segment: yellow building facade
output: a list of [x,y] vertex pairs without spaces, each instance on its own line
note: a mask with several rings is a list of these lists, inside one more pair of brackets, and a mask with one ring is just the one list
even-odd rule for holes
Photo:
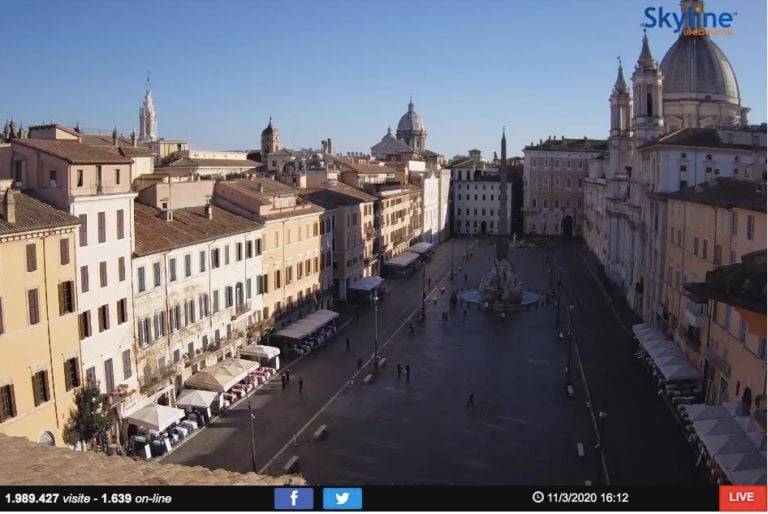
[[708,308],[707,301],[686,295],[684,284],[705,281],[707,273],[720,266],[738,263],[743,255],[766,248],[766,195],[764,185],[756,182],[727,178],[722,178],[663,195],[668,200],[668,214],[662,303],[666,327],[694,363],[704,370],[705,359],[701,351],[702,345],[709,338]]
[[11,181],[0,181],[0,196],[2,200],[0,211],[0,432],[9,435],[26,437],[32,441],[66,447],[66,435],[74,406],[75,391],[81,383],[81,363],[76,294],[75,233],[79,225],[78,219],[20,192],[9,189]]

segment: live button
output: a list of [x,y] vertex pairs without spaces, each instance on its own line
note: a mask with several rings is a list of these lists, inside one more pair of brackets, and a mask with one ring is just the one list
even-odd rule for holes
[[764,512],[768,509],[765,484],[758,486],[720,486],[719,491],[719,511],[760,511]]

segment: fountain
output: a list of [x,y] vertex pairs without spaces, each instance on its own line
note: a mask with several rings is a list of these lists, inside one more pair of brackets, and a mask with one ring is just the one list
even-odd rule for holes
[[[497,252],[497,256],[491,258],[491,268],[481,279],[478,288],[462,293],[462,298],[467,302],[484,306],[497,310],[517,310],[538,302],[541,298],[538,294],[525,290],[525,286],[514,272],[511,264],[505,257],[503,252]],[[500,243],[506,245],[506,241]]]

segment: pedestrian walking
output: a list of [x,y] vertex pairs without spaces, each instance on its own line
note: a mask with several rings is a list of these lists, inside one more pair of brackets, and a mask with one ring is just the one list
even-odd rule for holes
[[303,384],[304,386],[303,378],[301,377],[299,377],[299,394],[303,394]]
[[402,372],[402,367],[400,363],[398,363],[397,366],[397,376],[398,380],[400,380]]
[[464,317],[466,320],[467,314],[467,309],[465,308],[463,312]]
[[469,281],[468,280],[468,275],[469,274],[465,273],[464,278],[465,278],[465,282]]
[[281,374],[281,382],[282,390],[284,391],[286,387],[286,378],[285,374]]
[[408,363],[405,367],[405,372],[406,382],[409,383],[410,381],[410,366]]
[[350,351],[351,345],[350,339],[347,336],[346,341],[346,351]]
[[360,371],[362,367],[363,361],[364,360],[360,357],[358,357],[357,362],[357,370]]
[[290,383],[290,370],[286,370],[285,373],[286,381],[286,385],[289,385]]
[[470,393],[468,397],[468,400],[465,406],[465,409],[470,409],[468,408],[474,409],[475,407],[474,394]]

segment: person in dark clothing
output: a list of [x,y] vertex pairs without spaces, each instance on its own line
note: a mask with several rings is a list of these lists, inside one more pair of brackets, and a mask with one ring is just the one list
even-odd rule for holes
[[351,345],[350,339],[348,338],[346,338],[346,351],[350,351]]
[[468,280],[468,275],[469,274],[465,273],[464,278],[465,278],[465,282],[469,281]]
[[470,408],[474,409],[475,407],[474,394],[472,393],[470,393],[468,397],[468,400],[466,404],[465,408],[469,409]]
[[398,363],[397,366],[397,376],[398,380],[400,380],[402,372],[402,367],[400,363]]
[[303,394],[303,384],[304,386],[303,378],[301,377],[299,377],[299,394]]
[[281,374],[281,382],[282,390],[284,391],[286,387],[287,383],[285,374]]
[[410,366],[408,363],[405,367],[405,372],[406,382],[409,383],[410,381]]
[[287,370],[285,372],[286,381],[286,385],[289,385],[290,381],[290,372],[291,371]]
[[358,357],[357,362],[357,370],[359,371],[361,370],[363,361],[362,358]]

